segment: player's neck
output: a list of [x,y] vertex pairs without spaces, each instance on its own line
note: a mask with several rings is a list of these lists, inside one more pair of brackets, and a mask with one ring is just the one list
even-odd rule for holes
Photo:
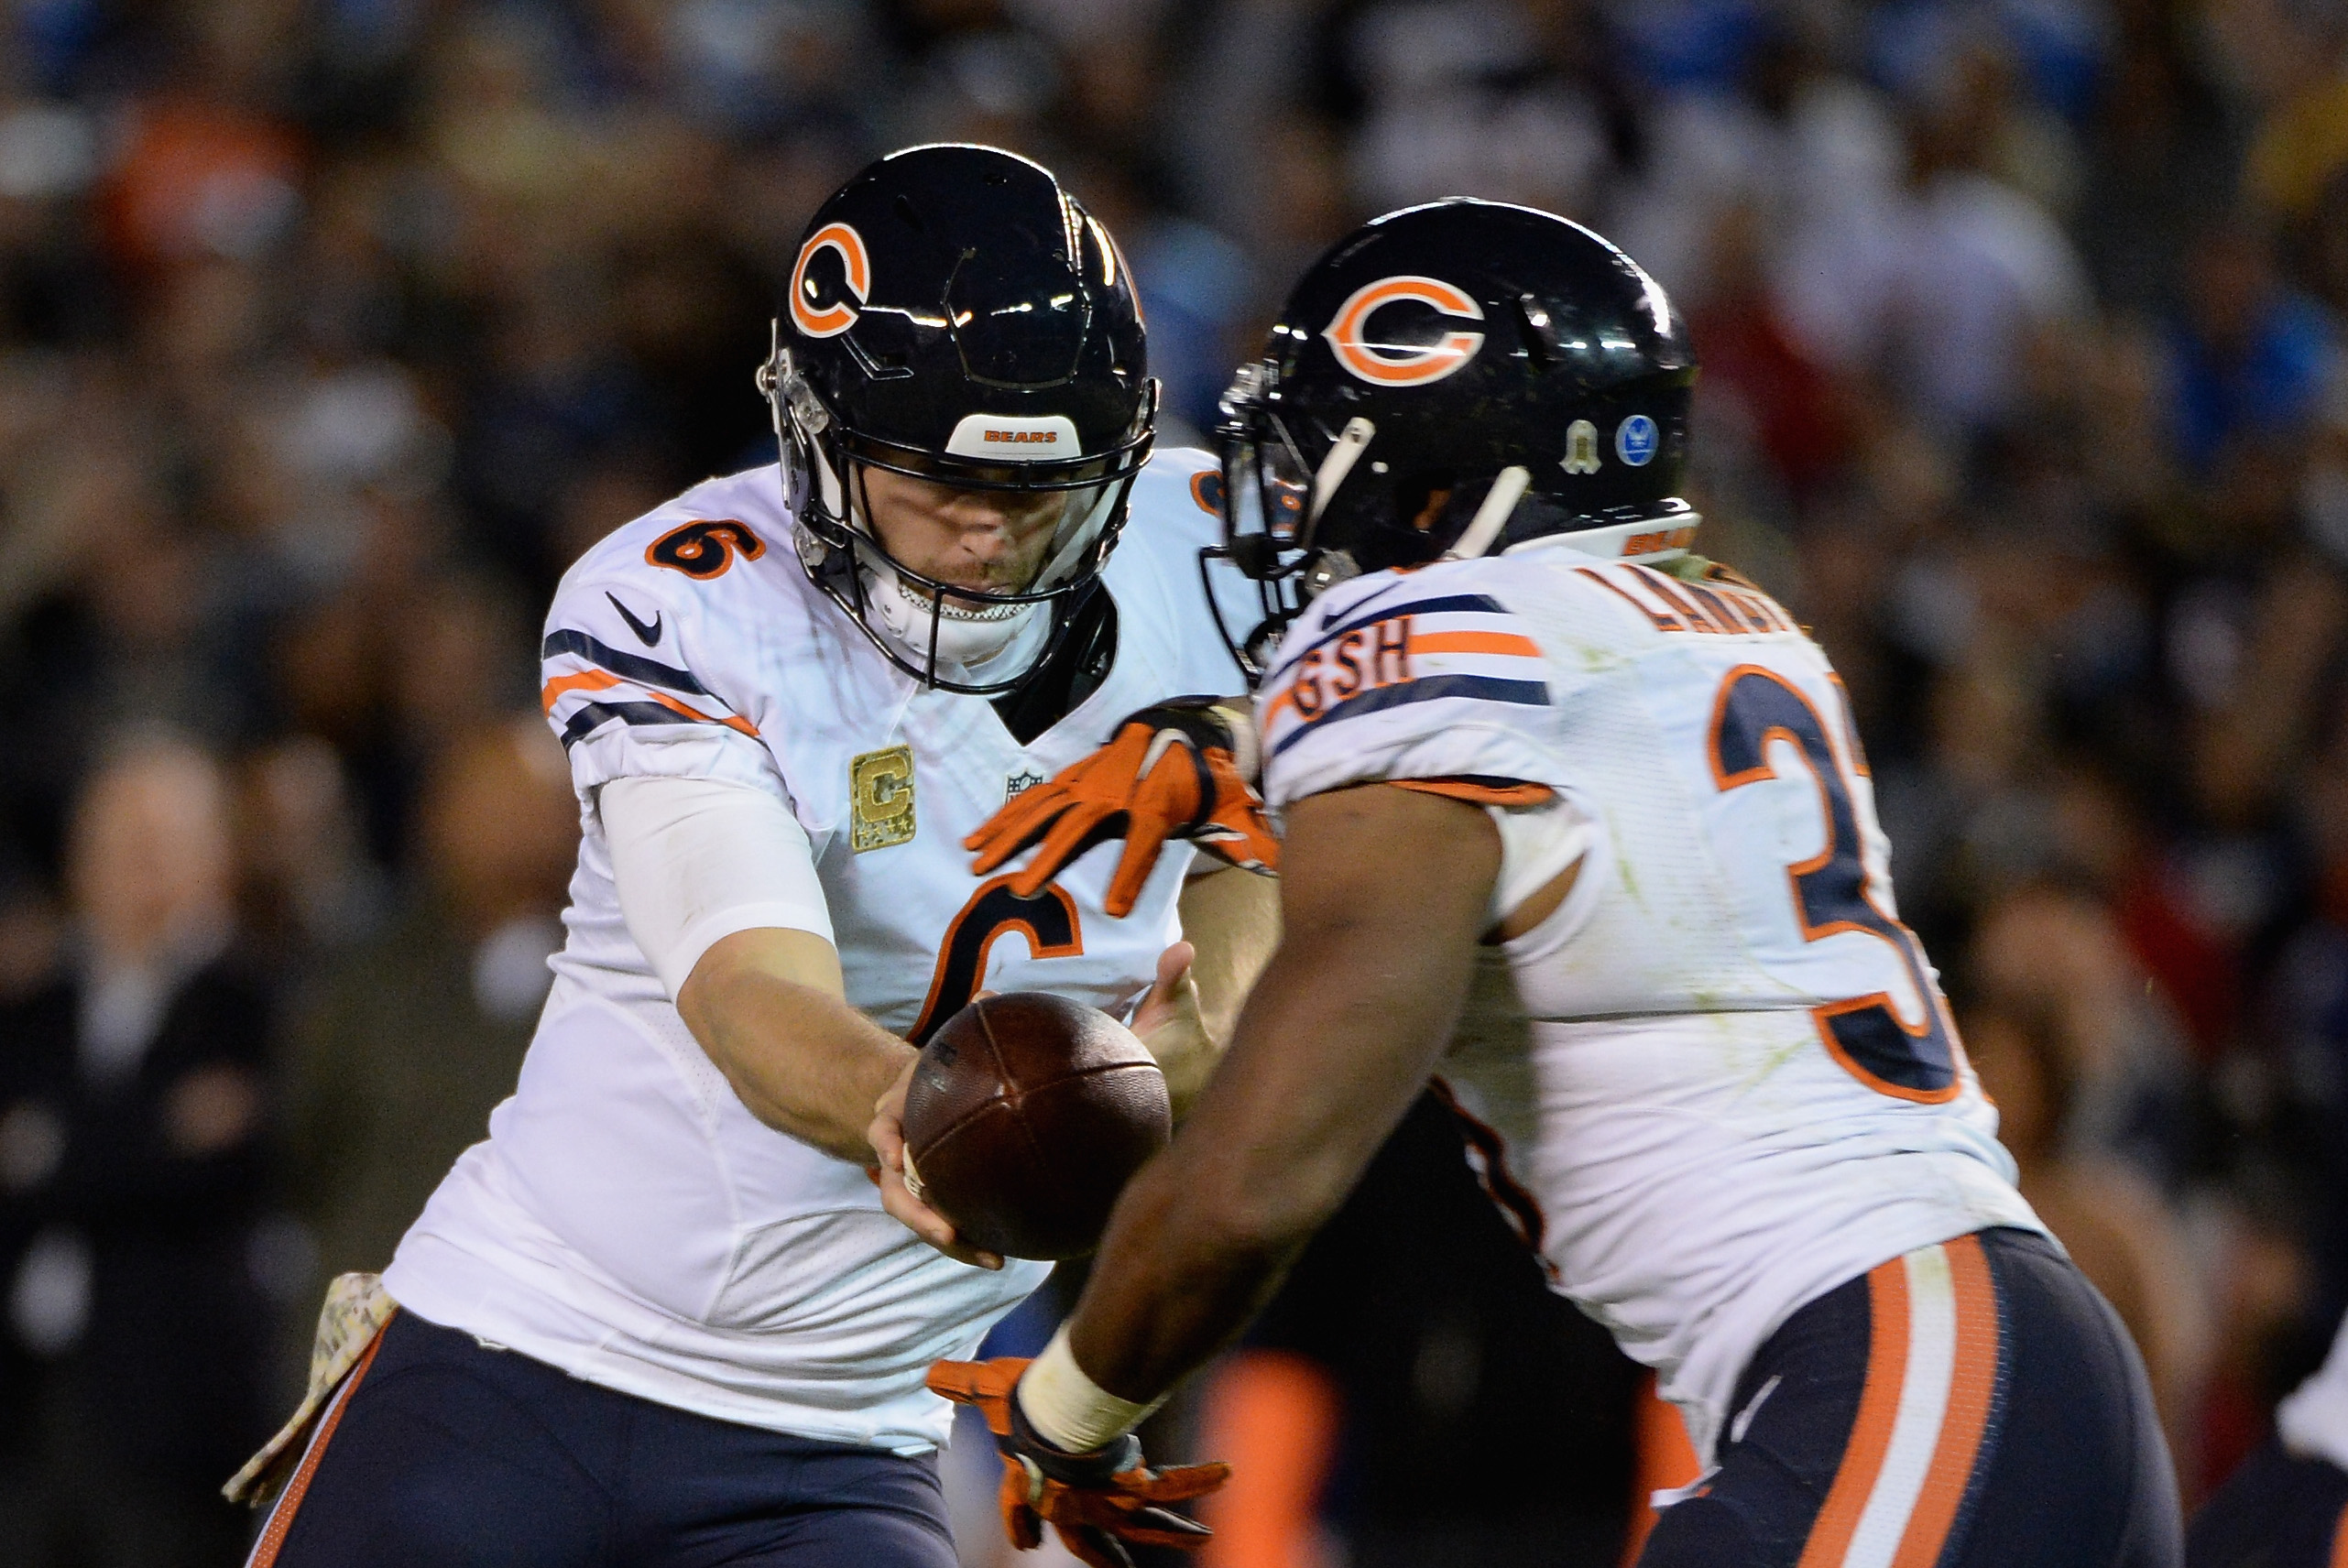
[[1117,647],[1118,621],[1114,601],[1105,586],[1096,583],[1072,615],[1067,630],[1042,669],[1015,690],[992,699],[993,705],[1006,728],[1021,746],[1028,745],[1076,710],[1098,689],[1113,664]]

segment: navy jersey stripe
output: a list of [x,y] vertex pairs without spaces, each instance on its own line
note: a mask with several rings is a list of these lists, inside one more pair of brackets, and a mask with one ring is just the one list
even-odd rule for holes
[[696,717],[654,702],[588,702],[576,711],[561,735],[566,749],[615,718],[629,725],[669,725],[722,722],[715,718]]
[[609,647],[585,632],[562,627],[548,635],[541,648],[541,659],[562,653],[573,654],[625,678],[645,683],[664,686],[692,695],[712,695],[689,671]]
[[1325,646],[1355,630],[1407,615],[1450,613],[1471,613],[1509,614],[1504,605],[1489,596],[1462,594],[1384,605],[1375,610],[1360,613],[1354,618],[1327,631],[1272,672],[1270,679],[1275,681],[1311,650]]
[[1548,705],[1549,692],[1545,682],[1505,680],[1481,676],[1455,674],[1433,676],[1376,688],[1351,696],[1323,712],[1281,740],[1271,752],[1276,757],[1327,723],[1412,702],[1458,697],[1540,707]]

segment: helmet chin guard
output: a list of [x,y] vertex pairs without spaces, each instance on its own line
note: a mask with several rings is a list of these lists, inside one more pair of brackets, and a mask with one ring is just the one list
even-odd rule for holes
[[[1123,526],[1131,486],[1152,448],[1158,385],[1146,375],[1143,331],[1122,257],[1107,231],[1036,164],[990,147],[940,146],[911,148],[869,166],[825,204],[809,223],[759,387],[770,404],[799,558],[813,582],[897,669],[929,686],[988,697],[1013,691],[1045,665],[1097,582]],[[1058,495],[1061,505],[1037,572],[1018,589],[970,588],[928,576],[889,549],[873,517],[868,474],[875,468],[954,489]]]
[[976,606],[953,595],[933,595],[908,588],[886,556],[863,563],[871,585],[867,599],[885,632],[907,655],[939,667],[968,670],[1004,653],[1037,618],[1038,604],[1030,602]]

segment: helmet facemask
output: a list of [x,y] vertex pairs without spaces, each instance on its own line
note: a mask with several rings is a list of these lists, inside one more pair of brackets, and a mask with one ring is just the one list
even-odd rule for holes
[[[791,351],[779,343],[759,375],[781,447],[784,500],[792,512],[801,560],[811,577],[895,667],[925,684],[958,693],[989,696],[1010,692],[1043,668],[1062,639],[1076,611],[1090,594],[1126,518],[1130,492],[1152,446],[1157,384],[1150,381],[1139,435],[1094,458],[1025,463],[965,460],[860,437],[843,424],[792,365]],[[875,468],[959,489],[1043,494],[1062,498],[1037,572],[1018,589],[977,589],[930,577],[894,555],[873,525],[868,474]]]
[[1217,435],[1223,474],[1222,547],[1202,552],[1202,572],[1207,559],[1228,559],[1258,587],[1264,617],[1240,637],[1224,625],[1210,586],[1207,598],[1224,639],[1251,688],[1261,680],[1286,627],[1317,593],[1360,572],[1346,551],[1316,549],[1315,537],[1321,512],[1376,432],[1368,419],[1351,419],[1317,466],[1309,463],[1271,398],[1278,370],[1272,361],[1244,365],[1223,398]]

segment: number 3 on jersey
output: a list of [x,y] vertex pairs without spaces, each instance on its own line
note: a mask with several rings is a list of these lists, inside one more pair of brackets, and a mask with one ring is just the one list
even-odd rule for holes
[[1798,748],[1819,789],[1825,811],[1827,840],[1818,854],[1788,868],[1796,913],[1805,942],[1857,931],[1878,939],[1901,966],[1924,1015],[1917,1024],[1906,1022],[1886,989],[1825,1004],[1811,1010],[1822,1040],[1835,1059],[1862,1082],[1886,1094],[1922,1103],[1946,1102],[1957,1094],[1960,1049],[1917,937],[1879,906],[1869,886],[1852,789],[1817,708],[1786,679],[1759,666],[1744,665],[1729,672],[1717,698],[1709,735],[1711,770],[1717,787],[1725,792],[1778,776],[1767,755],[1772,743],[1784,740]]

